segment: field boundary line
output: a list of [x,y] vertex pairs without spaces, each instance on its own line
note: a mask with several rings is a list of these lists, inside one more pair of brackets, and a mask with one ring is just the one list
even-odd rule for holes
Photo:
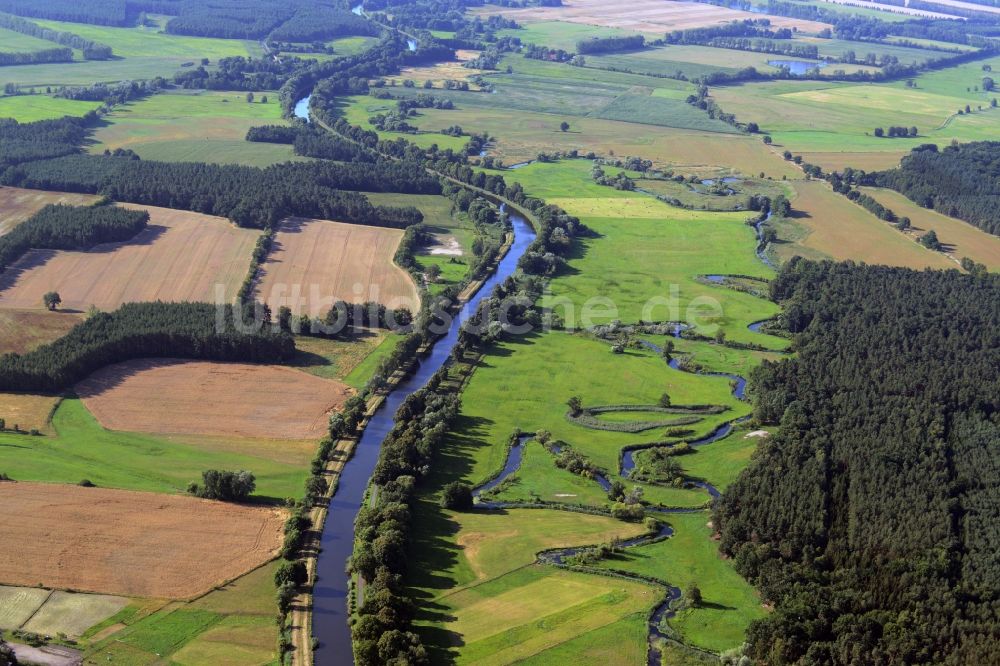
[[35,610],[25,620],[18,628],[21,629],[25,627],[36,614],[42,609],[52,596],[56,590],[50,588],[46,596]]

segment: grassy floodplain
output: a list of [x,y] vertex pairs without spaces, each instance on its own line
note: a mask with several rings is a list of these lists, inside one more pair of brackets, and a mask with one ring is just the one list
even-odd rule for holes
[[[257,92],[253,103],[246,102],[246,93],[207,91],[174,91],[155,95],[117,107],[106,118],[107,124],[96,131],[91,152],[100,153],[106,149],[129,148],[145,159],[166,161],[230,163],[264,166],[284,161],[306,159],[296,156],[289,145],[245,141],[246,131],[253,126],[288,123],[282,117],[276,93]],[[261,101],[266,96],[267,104]]]

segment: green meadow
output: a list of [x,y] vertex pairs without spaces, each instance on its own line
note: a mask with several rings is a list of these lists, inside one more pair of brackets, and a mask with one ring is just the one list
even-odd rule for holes
[[60,47],[56,43],[41,39],[3,28],[0,28],[0,53],[27,53],[40,51]]
[[[498,31],[498,36],[505,37],[518,37],[523,44],[544,45],[551,48],[574,52],[578,41],[594,38],[629,36],[639,33],[628,30],[560,21],[544,21],[540,22],[527,23],[518,29],[506,29]],[[659,35],[647,34],[647,39],[656,39]]]
[[718,542],[712,539],[712,529],[707,525],[711,518],[708,511],[688,514],[672,514],[666,520],[674,529],[675,535],[661,542],[629,549],[600,563],[601,568],[630,572],[661,579],[684,591],[695,584],[702,590],[703,600],[700,606],[681,610],[669,623],[688,643],[703,649],[719,652],[739,646],[751,621],[763,617],[765,613],[756,591],[736,572],[731,563],[721,558],[717,552]]
[[298,496],[308,475],[308,463],[314,452],[314,443],[294,441],[209,438],[160,437],[105,430],[78,399],[64,399],[53,416],[52,423],[56,436],[35,436],[0,433],[0,470],[17,480],[75,484],[89,478],[96,486],[169,493],[183,492],[189,482],[199,480],[205,469],[245,469],[253,472],[257,480],[256,497],[278,500]]
[[[447,125],[436,128],[421,128],[421,132],[417,134],[394,132],[378,131],[369,123],[369,118],[380,113],[396,110],[395,102],[388,100],[380,100],[364,95],[355,95],[338,99],[339,108],[335,112],[337,116],[342,117],[353,125],[361,127],[367,130],[376,131],[381,139],[392,140],[399,138],[403,138],[423,148],[427,148],[435,144],[444,149],[460,150],[468,141],[468,137],[457,137],[441,134],[438,130],[445,129]],[[419,110],[418,116],[415,120],[419,121]],[[397,90],[406,90],[401,87]]]
[[0,96],[0,118],[12,118],[22,123],[59,118],[66,116],[80,116],[92,110],[99,108],[100,103],[63,99],[40,94],[32,95]]

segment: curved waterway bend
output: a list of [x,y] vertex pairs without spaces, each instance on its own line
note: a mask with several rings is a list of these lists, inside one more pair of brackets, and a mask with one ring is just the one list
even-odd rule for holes
[[513,244],[493,275],[465,305],[451,323],[446,335],[436,341],[427,356],[421,358],[417,369],[396,386],[379,409],[370,419],[358,443],[353,456],[340,475],[338,491],[331,500],[321,542],[322,549],[317,562],[318,580],[313,592],[313,635],[319,639],[319,646],[315,651],[315,663],[319,666],[344,666],[353,664],[353,653],[348,622],[347,601],[348,581],[344,571],[353,548],[354,522],[376,463],[382,442],[393,426],[395,413],[406,397],[424,386],[433,374],[445,364],[458,338],[461,323],[474,314],[483,298],[488,297],[495,287],[514,273],[521,255],[535,238],[535,232],[522,216],[509,211],[514,235]]

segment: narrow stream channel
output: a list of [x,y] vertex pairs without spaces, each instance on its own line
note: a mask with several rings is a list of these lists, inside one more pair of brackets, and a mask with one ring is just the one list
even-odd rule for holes
[[407,396],[424,386],[430,378],[448,359],[457,340],[461,323],[474,314],[483,298],[488,297],[496,286],[513,273],[522,254],[535,237],[535,232],[522,216],[509,211],[514,234],[514,242],[492,277],[488,279],[452,322],[446,335],[435,342],[429,354],[421,359],[418,368],[395,388],[369,422],[359,441],[354,454],[341,475],[337,492],[331,501],[321,543],[322,550],[317,563],[318,580],[314,590],[313,635],[319,639],[319,645],[315,652],[315,663],[319,666],[346,666],[354,664],[347,609],[348,580],[344,570],[353,548],[354,522],[384,439],[393,426],[395,413]]

